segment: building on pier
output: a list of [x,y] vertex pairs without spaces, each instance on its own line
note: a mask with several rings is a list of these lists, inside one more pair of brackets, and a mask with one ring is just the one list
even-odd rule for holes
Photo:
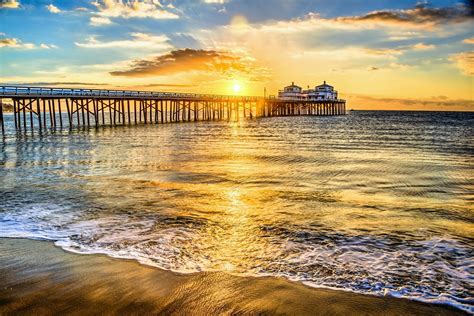
[[298,86],[293,83],[289,86],[284,87],[284,89],[279,91],[278,99],[283,100],[288,100],[321,101],[334,101],[338,100],[338,92],[334,88],[334,87],[328,84],[324,80],[324,83],[317,86],[313,89],[308,88],[307,90],[303,90]]
[[279,91],[279,95],[278,98],[284,100],[302,100],[304,97],[303,91],[301,87],[296,85],[295,85],[293,81],[292,84],[288,86],[284,87],[284,89]]

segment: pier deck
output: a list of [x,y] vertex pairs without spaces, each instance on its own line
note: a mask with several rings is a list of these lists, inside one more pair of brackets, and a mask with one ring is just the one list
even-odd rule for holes
[[221,120],[238,120],[242,118],[251,118],[281,116],[292,116],[309,115],[316,116],[345,115],[345,100],[337,100],[316,101],[308,100],[285,100],[252,96],[237,96],[202,94],[141,91],[35,87],[17,86],[0,86],[0,120],[2,133],[5,134],[3,99],[12,100],[15,126],[16,130],[24,131],[28,130],[86,126],[142,124]]

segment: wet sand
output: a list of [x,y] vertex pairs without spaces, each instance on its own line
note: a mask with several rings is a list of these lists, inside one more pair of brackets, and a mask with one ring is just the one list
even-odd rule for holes
[[370,296],[340,291],[310,288],[300,284],[281,279],[268,277],[258,278],[233,276],[225,273],[199,273],[184,275],[145,266],[131,260],[114,259],[101,255],[79,255],[66,252],[56,247],[50,242],[0,238],[0,315],[33,314],[37,315],[66,314],[193,314],[198,315],[221,314],[280,314],[303,315],[346,315],[350,314],[381,315],[463,315],[461,311],[446,306],[426,304],[403,299]]

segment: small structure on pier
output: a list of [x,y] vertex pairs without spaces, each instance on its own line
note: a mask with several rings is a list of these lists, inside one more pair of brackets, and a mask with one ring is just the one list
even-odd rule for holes
[[[346,115],[346,101],[338,98],[338,92],[330,85],[324,81],[322,85],[317,85],[314,89],[310,89],[308,85],[308,90],[303,90],[292,82],[292,84],[279,91],[278,98],[272,98],[266,99],[265,107],[269,109],[269,116],[290,116],[299,115],[322,116],[329,116]],[[267,111],[262,112],[267,114]]]
[[295,85],[293,81],[292,84],[288,86],[284,87],[284,89],[279,91],[279,99],[286,100],[299,100],[303,99],[303,97],[302,88],[296,85]]
[[324,80],[324,83],[315,87],[316,88],[312,89],[303,90],[292,82],[292,85],[286,87],[282,90],[280,90],[278,95],[278,99],[283,100],[294,101],[298,100],[313,101],[338,101],[338,92],[334,88],[334,87],[328,84]]

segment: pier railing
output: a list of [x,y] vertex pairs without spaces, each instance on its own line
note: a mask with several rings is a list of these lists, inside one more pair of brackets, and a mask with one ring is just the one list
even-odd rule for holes
[[92,97],[115,98],[132,98],[143,99],[157,98],[159,99],[168,98],[212,100],[240,100],[253,101],[261,99],[263,97],[251,96],[225,95],[209,94],[183,93],[146,91],[128,90],[98,89],[66,88],[34,87],[30,87],[9,85],[7,86],[0,86],[0,96],[5,98],[24,97]]

